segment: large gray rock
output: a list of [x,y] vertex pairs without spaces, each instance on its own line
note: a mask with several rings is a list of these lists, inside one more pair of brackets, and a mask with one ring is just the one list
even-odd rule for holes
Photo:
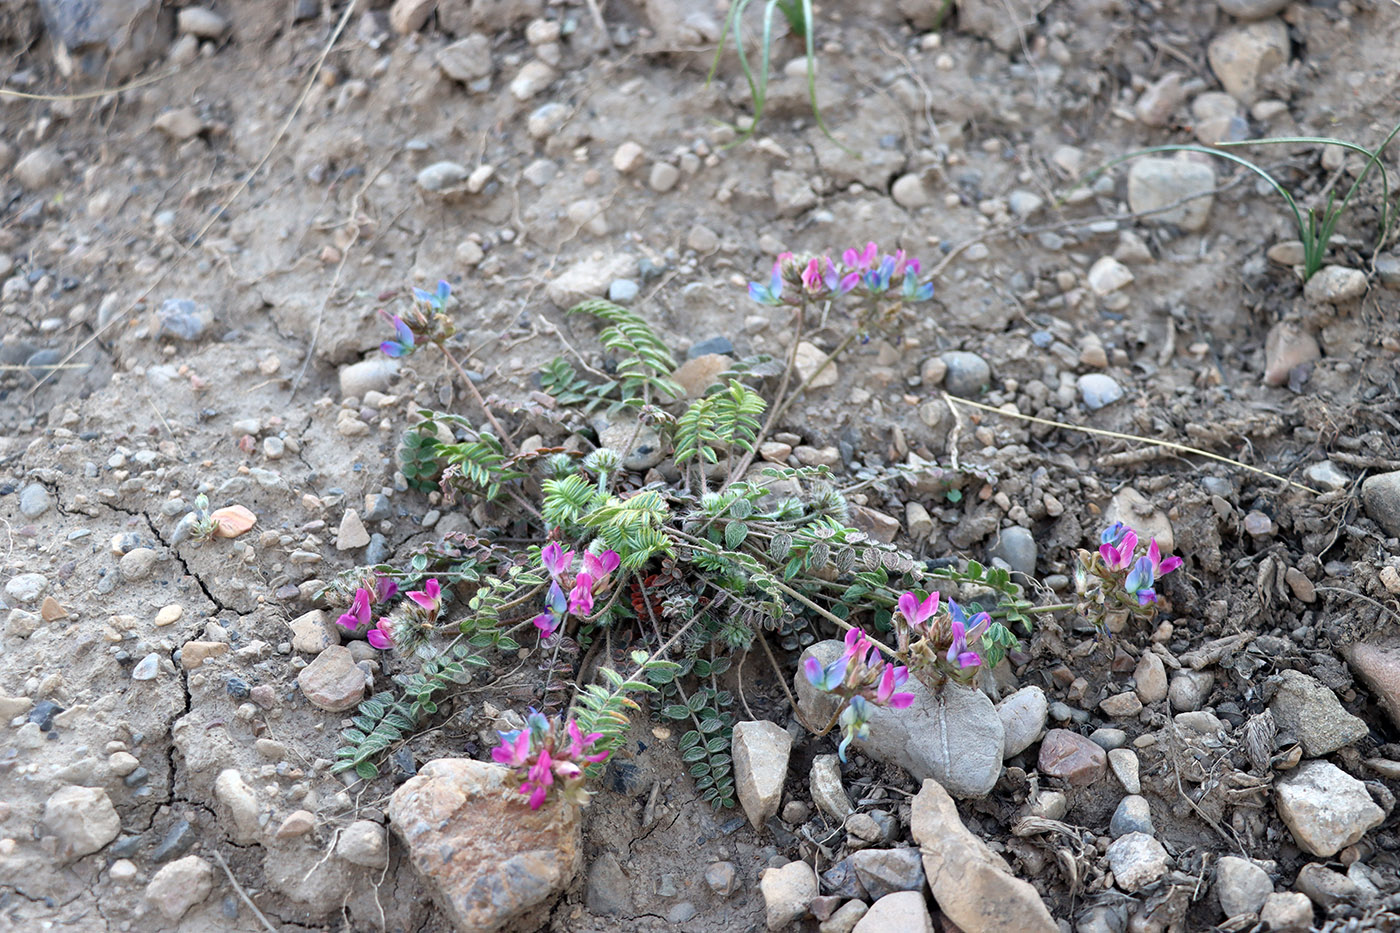
[[1304,755],[1311,758],[1322,757],[1364,738],[1369,731],[1365,722],[1345,710],[1333,691],[1314,678],[1294,670],[1285,670],[1279,676],[1279,687],[1270,705],[1275,721],[1281,729],[1292,734],[1302,744]]
[[1221,31],[1210,43],[1207,50],[1207,56],[1210,66],[1226,92],[1245,105],[1253,104],[1260,96],[1259,82],[1275,69],[1286,64],[1289,58],[1290,46],[1287,27],[1281,19],[1270,18]]
[[198,856],[190,855],[165,865],[152,877],[145,890],[145,898],[170,922],[179,921],[189,909],[205,900],[213,890],[214,877],[212,865]]
[[1028,748],[1044,734],[1048,712],[1048,701],[1043,690],[1038,686],[1031,685],[1024,687],[1002,700],[995,708],[1002,722],[1004,731],[1003,754],[1005,758],[1013,757]]
[[1368,830],[1380,824],[1384,818],[1384,812],[1371,798],[1364,784],[1328,761],[1307,761],[1276,783],[1275,800],[1278,813],[1302,849],[1325,858],[1360,840]]
[[775,815],[781,800],[793,738],[787,731],[771,721],[761,720],[738,723],[734,726],[732,736],[732,758],[737,794],[745,813],[754,827],[761,832],[769,819]]
[[57,838],[58,845],[57,856],[60,862],[67,862],[98,851],[117,837],[121,828],[119,817],[107,793],[99,788],[72,786],[55,791],[45,802],[42,822],[48,833]]
[[808,905],[819,893],[816,873],[810,865],[800,860],[775,868],[767,868],[760,874],[759,885],[765,906],[767,930],[774,931],[784,929],[795,920],[807,913]]
[[582,864],[579,809],[557,793],[538,810],[531,810],[524,797],[516,792],[508,770],[495,764],[465,759],[441,759],[429,762],[395,792],[387,808],[392,828],[407,848],[409,857],[439,906],[457,929],[491,933],[508,928],[535,929],[544,923],[557,896],[567,887]]
[[134,73],[164,48],[167,37],[159,27],[160,0],[39,0],[38,4],[53,45],[56,63],[66,77],[78,73],[92,78],[105,73],[107,77],[124,78]]
[[[1134,213],[1156,212],[1142,218],[1146,223],[1175,225],[1189,231],[1198,231],[1204,228],[1209,218],[1215,184],[1214,171],[1207,165],[1186,160],[1149,157],[1135,160],[1129,172],[1127,194],[1130,208]],[[1186,198],[1191,199],[1168,210],[1168,205],[1174,205]]]
[[[914,703],[902,710],[871,707],[869,740],[856,740],[852,746],[875,759],[904,768],[918,780],[934,778],[952,794],[962,797],[984,796],[992,789],[1001,773],[1004,744],[1004,731],[1001,719],[985,693],[950,683],[936,694],[912,677],[902,689],[915,695]],[[825,666],[845,651],[843,642],[831,640],[813,644],[804,653],[795,679],[799,708],[807,724],[820,728],[828,722],[839,704],[837,698],[816,690],[800,671],[807,657],[815,657]]]
[[[861,916],[852,929],[852,933],[890,933],[895,930],[904,933],[934,933],[935,928],[921,891],[902,891],[886,895],[878,900]],[[829,928],[824,923],[821,928],[825,932]]]

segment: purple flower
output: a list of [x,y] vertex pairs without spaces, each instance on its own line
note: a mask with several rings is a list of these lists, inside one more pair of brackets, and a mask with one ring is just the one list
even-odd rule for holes
[[823,667],[816,657],[808,657],[804,664],[804,673],[809,681],[815,688],[824,692],[830,692],[837,689],[844,683],[850,658],[849,652],[839,657],[829,664]]
[[1137,596],[1140,605],[1145,605],[1156,601],[1156,595],[1152,588],[1155,578],[1154,564],[1149,556],[1144,556],[1137,559],[1125,581],[1124,588],[1129,594]]
[[1100,544],[1099,552],[1102,557],[1107,568],[1112,571],[1119,571],[1127,569],[1131,566],[1138,541],[1136,533],[1129,528],[1123,532],[1117,544],[1104,543]]
[[906,272],[903,281],[903,298],[907,301],[915,302],[928,300],[933,297],[934,289],[932,282],[928,282],[920,285],[917,280],[917,259],[910,262],[912,272]]
[[842,712],[840,716],[843,738],[838,747],[838,754],[842,763],[846,762],[846,750],[852,740],[858,738],[865,741],[869,736],[869,704],[862,696],[855,696],[850,699],[849,704]]
[[411,591],[406,594],[408,598],[427,612],[434,613],[441,608],[441,588],[436,578],[431,578],[424,582],[424,589],[420,591]]
[[397,583],[391,578],[385,575],[377,575],[375,597],[376,602],[385,602],[397,594],[398,590]]
[[751,299],[759,303],[772,306],[781,305],[784,284],[781,272],[781,260],[774,263],[769,284],[765,286],[760,283],[752,282],[748,284],[748,292]]
[[916,595],[912,592],[906,592],[898,600],[897,608],[911,628],[920,629],[938,612],[940,597],[939,592],[933,591],[924,601],[919,601]]
[[818,259],[813,256],[808,262],[801,274],[801,281],[804,288],[810,293],[814,294],[820,291],[824,283]]
[[960,606],[953,600],[949,600],[951,642],[946,655],[948,662],[957,665],[964,670],[981,664],[982,660],[979,654],[968,647],[977,644],[990,626],[991,620],[989,614],[985,612],[979,613],[969,621]]
[[355,633],[361,626],[369,625],[371,613],[371,594],[366,588],[358,588],[352,601],[350,609],[336,620],[338,624]]
[[556,542],[552,542],[541,549],[541,559],[544,567],[551,576],[555,578],[571,569],[573,562],[574,554],[572,550],[566,551]]
[[569,600],[564,591],[557,580],[552,580],[546,599],[546,608],[557,616],[561,616],[569,610]]
[[451,293],[451,286],[447,281],[439,280],[435,292],[430,292],[416,287],[412,290],[414,299],[420,303],[427,305],[437,311],[443,310]]
[[390,320],[396,332],[398,340],[387,340],[381,343],[380,348],[388,356],[396,358],[412,354],[415,349],[415,339],[412,329],[399,316],[395,315],[390,318],[386,313],[381,311],[381,314]]
[[1122,521],[1117,521],[1110,525],[1101,533],[1100,538],[1101,544],[1108,544],[1116,546],[1130,529]]

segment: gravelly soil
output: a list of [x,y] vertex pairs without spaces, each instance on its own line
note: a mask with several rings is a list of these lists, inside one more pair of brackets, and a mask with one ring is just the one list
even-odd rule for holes
[[[50,729],[6,727],[0,735],[0,912],[15,929],[161,929],[142,895],[162,842],[219,852],[271,921],[286,929],[445,930],[398,851],[382,874],[322,858],[340,827],[380,813],[394,780],[349,789],[325,772],[341,717],[308,707],[295,684],[304,656],[284,645],[316,582],[367,557],[334,545],[342,513],[387,490],[392,514],[369,525],[389,555],[473,522],[451,510],[425,528],[426,498],[395,489],[393,450],[408,413],[426,405],[475,412],[436,356],[345,385],[345,366],[377,356],[387,295],[446,277],[457,290],[466,364],[498,398],[524,398],[540,365],[571,347],[599,359],[589,328],[564,315],[548,285],[569,268],[640,283],[636,306],[680,349],[722,335],[741,353],[783,354],[791,337],[787,315],[749,303],[743,287],[783,249],[825,251],[875,239],[940,267],[927,316],[851,350],[833,387],[809,393],[779,426],[867,468],[918,455],[988,471],[988,490],[958,503],[927,500],[935,531],[910,545],[920,555],[985,557],[999,527],[1033,529],[1038,577],[1064,576],[1116,495],[1135,488],[1169,524],[1187,568],[1166,580],[1169,627],[1123,633],[1111,650],[1084,651],[1088,636],[1066,617],[1041,629],[1009,677],[1071,707],[1078,731],[1110,724],[1139,739],[1146,795],[1175,872],[1144,894],[1106,889],[1102,854],[1121,787],[1072,796],[1072,842],[1010,833],[1036,782],[1034,754],[1014,758],[993,795],[963,805],[964,819],[1040,889],[1056,918],[1085,923],[1094,907],[1113,908],[1115,929],[1205,929],[1223,919],[1206,885],[1221,854],[1267,860],[1282,891],[1307,861],[1250,775],[1240,727],[1269,702],[1271,676],[1290,667],[1317,677],[1371,732],[1330,757],[1393,804],[1398,780],[1362,761],[1400,758],[1395,727],[1337,650],[1396,629],[1392,577],[1400,549],[1360,508],[1359,479],[1397,468],[1397,290],[1373,273],[1365,296],[1336,305],[1306,300],[1296,274],[1264,253],[1295,234],[1281,201],[1219,160],[1210,219],[1199,233],[1128,218],[1123,168],[1064,202],[1075,173],[1142,146],[1193,140],[1191,100],[1219,88],[1205,49],[1235,21],[1204,0],[1162,5],[1069,0],[1047,6],[1003,50],[972,30],[1006,11],[969,3],[939,36],[914,27],[934,4],[889,1],[819,13],[819,99],[836,143],[815,124],[796,68],[777,78],[756,140],[725,148],[749,95],[732,59],[706,87],[708,4],[603,3],[612,42],[584,6],[490,3],[491,90],[476,93],[442,73],[435,54],[460,34],[445,13],[406,37],[392,33],[382,10],[352,17],[283,137],[278,136],[341,12],[295,21],[284,4],[220,3],[231,28],[164,79],[98,100],[0,98],[0,364],[0,580],[37,572],[66,617],[9,616],[0,654],[0,692],[22,724],[32,702],[63,706]],[[642,722],[625,778],[613,777],[590,810],[586,858],[612,867],[576,882],[550,920],[558,930],[755,930],[764,922],[757,875],[775,856],[813,858],[802,822],[765,835],[698,802],[665,735]],[[1239,113],[1248,135],[1333,135],[1373,144],[1400,118],[1397,9],[1379,1],[1289,5],[1289,63],[1272,71]],[[1208,742],[1182,739],[1163,704],[1111,723],[1097,703],[1124,690],[1139,655],[1157,641],[1174,659],[1234,633],[1254,638],[1219,662],[1208,703],[1229,729]],[[1189,444],[1302,481],[1304,468],[1330,457],[1348,483],[1322,496],[1201,458],[945,406],[925,362],[949,349],[979,353],[992,371],[982,402],[1056,420]],[[123,832],[104,852],[67,863],[35,829],[50,793],[73,782],[105,787]],[[318,826],[296,846],[234,843],[211,787],[226,768],[239,769],[273,820],[307,808]],[[0,9],[0,46],[12,90],[62,94],[69,88],[28,5]],[[176,522],[199,492],[258,514],[252,534],[214,546],[172,542]],[[1357,163],[1295,145],[1258,153],[1292,187],[1314,197],[1349,184]],[[475,747],[483,704],[512,702],[490,686],[461,698],[436,732],[410,747],[418,761]],[[1282,320],[1316,335],[1322,355],[1278,387],[1265,386],[1265,333]],[[1371,271],[1379,213],[1371,187],[1343,221],[1328,261]],[[859,760],[846,776],[851,796],[907,819],[908,777]],[[222,874],[179,930],[261,928]],[[1397,892],[1396,834],[1389,819],[1353,851],[1384,896]],[[1156,128],[1133,116],[1141,92],[1175,70],[1188,90]],[[755,660],[745,687],[757,713],[786,723],[790,712],[765,662]],[[418,172],[439,160],[493,170],[482,184],[424,191]],[[1100,411],[1086,411],[1074,379],[1099,370],[1126,394]],[[554,76],[524,101],[508,90],[525,62],[557,56]],[[1115,254],[1132,273],[1130,285],[1098,295],[1087,270]],[[162,328],[159,309],[171,298],[197,303],[190,340]],[[173,654],[190,640],[228,642],[232,650],[186,672]],[[788,793],[805,801],[807,767],[830,740],[797,744]],[[704,885],[707,865],[733,861],[743,883],[727,900]],[[908,490],[894,483],[866,491],[867,505],[902,519]],[[524,26],[537,16],[570,24],[557,45],[531,47]],[[1380,899],[1332,910],[1380,926],[1393,919]],[[806,337],[830,349],[846,334],[836,319]],[[151,652],[160,658],[155,680],[132,680],[133,667]],[[153,566],[129,568],[117,553],[151,547]],[[20,500],[37,483],[50,505],[31,515]],[[629,140],[643,153],[624,173],[613,156]],[[270,710],[245,700],[259,684],[274,688]],[[119,752],[136,756],[140,773],[120,774]],[[779,69],[801,49],[779,39]]]

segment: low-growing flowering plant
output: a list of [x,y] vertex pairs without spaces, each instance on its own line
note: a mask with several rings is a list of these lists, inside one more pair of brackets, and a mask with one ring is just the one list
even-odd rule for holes
[[557,785],[565,798],[580,806],[587,803],[589,793],[583,784],[585,765],[604,761],[610,753],[605,750],[599,751],[594,747],[603,734],[595,732],[584,735],[575,720],[551,719],[531,708],[524,729],[498,733],[502,743],[491,752],[493,760],[511,769],[519,783],[519,793],[528,796],[529,807],[537,810],[546,802],[552,788]]
[[1115,522],[1101,533],[1097,551],[1079,550],[1075,571],[1075,580],[1079,611],[1101,631],[1117,632],[1132,618],[1151,620],[1158,611],[1157,580],[1180,567],[1183,561],[1179,556],[1163,556],[1155,537],[1142,549],[1139,534],[1122,522]]
[[336,620],[339,625],[347,629],[353,634],[364,634],[371,645],[382,650],[390,647],[391,643],[382,629],[386,619],[382,618],[371,628],[372,606],[385,604],[397,594],[398,586],[390,577],[376,573],[372,588],[363,585],[357,588],[349,609]]

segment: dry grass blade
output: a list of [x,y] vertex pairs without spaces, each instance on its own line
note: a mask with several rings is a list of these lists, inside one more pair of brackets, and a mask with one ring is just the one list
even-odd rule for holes
[[1010,411],[951,395],[945,392],[943,396],[949,405],[958,404],[1023,421],[1050,426],[1092,435],[1101,436],[1164,448],[1203,457],[1241,469],[1259,474],[1316,495],[1323,495],[1321,491],[1260,468],[1217,454],[1187,445],[1102,429],[1071,424]]

